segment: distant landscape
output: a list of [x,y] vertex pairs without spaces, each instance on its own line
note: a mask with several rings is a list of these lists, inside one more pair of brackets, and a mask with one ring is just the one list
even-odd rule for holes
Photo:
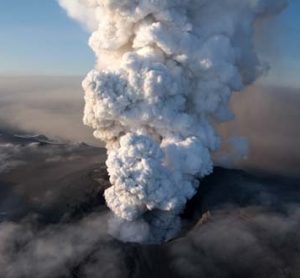
[[[235,94],[232,103],[233,110],[236,114],[236,119],[219,127],[220,134],[228,138],[234,136],[247,138],[249,145],[247,158],[244,162],[238,158],[234,165],[250,170],[288,175],[299,176],[300,150],[299,146],[300,128],[298,120],[300,116],[300,89],[281,87],[268,87],[260,85],[249,87],[245,92]],[[92,136],[92,130],[82,124],[82,117],[81,112],[84,106],[83,93],[81,86],[82,77],[61,77],[34,76],[30,77],[0,77],[0,127],[45,135],[50,137],[73,142],[83,142],[95,146],[104,146],[101,142]]]

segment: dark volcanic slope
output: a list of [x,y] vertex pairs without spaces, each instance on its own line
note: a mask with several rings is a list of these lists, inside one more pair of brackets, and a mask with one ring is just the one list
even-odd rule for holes
[[108,178],[104,164],[105,150],[81,144],[69,145],[51,141],[47,138],[40,136],[16,136],[2,131],[0,138],[0,278],[16,278],[105,277],[147,277],[254,278],[266,277],[279,278],[300,278],[300,198],[299,181],[295,179],[253,176],[242,171],[216,168],[213,174],[202,181],[198,194],[191,200],[182,216],[183,220],[182,234],[176,239],[161,245],[142,245],[122,243],[110,237],[107,233],[107,225],[109,214],[102,196],[103,191],[108,185]]
[[2,131],[0,134],[0,163],[0,213],[10,219],[18,219],[29,214],[37,214],[47,221],[58,221],[65,215],[81,208],[87,208],[85,202],[89,200],[89,209],[92,209],[92,204],[97,205],[104,202],[102,195],[97,193],[104,190],[104,186],[108,186],[108,179],[104,164],[106,154],[104,149],[92,147],[84,144],[68,144],[52,141],[44,136],[15,135]]
[[131,273],[128,277],[188,277],[252,278],[269,277],[296,278],[300,277],[300,199],[299,180],[274,177],[259,177],[237,170],[231,170],[216,168],[213,174],[204,179],[197,195],[189,202],[183,215],[185,225],[180,237],[160,246],[135,246],[136,255],[131,260],[140,262],[134,268],[135,276]]
[[300,179],[290,178],[275,176],[257,176],[253,174],[249,174],[241,170],[231,170],[218,167],[214,169],[213,174],[205,178],[201,183],[200,189],[193,199],[188,204],[183,216],[187,218],[197,220],[202,213],[208,211],[231,210],[235,208],[242,209],[251,207],[255,207],[275,212],[282,213],[287,212],[291,206],[298,206],[300,202]]

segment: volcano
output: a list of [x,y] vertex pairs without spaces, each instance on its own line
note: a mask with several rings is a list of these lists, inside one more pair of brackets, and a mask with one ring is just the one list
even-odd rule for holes
[[0,210],[0,262],[2,277],[32,277],[37,272],[39,277],[166,277],[246,277],[299,277],[299,226],[300,214],[299,205],[300,201],[299,179],[250,173],[244,171],[221,168],[215,168],[212,174],[204,178],[198,192],[188,203],[185,210],[180,216],[183,224],[180,234],[174,239],[159,245],[149,245],[122,242],[113,238],[107,234],[107,222],[110,212],[106,206],[103,196],[104,190],[110,186],[104,162],[106,158],[105,150],[84,144],[51,143],[42,136],[21,136],[1,131],[1,148],[14,149],[14,155],[5,161],[11,166],[2,171],[0,178],[1,189]]

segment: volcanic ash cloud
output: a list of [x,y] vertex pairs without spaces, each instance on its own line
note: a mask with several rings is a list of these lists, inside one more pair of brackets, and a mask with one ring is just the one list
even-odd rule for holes
[[84,123],[94,129],[94,135],[105,142],[108,153],[107,166],[112,186],[104,192],[107,204],[116,216],[111,222],[112,230],[122,239],[128,241],[161,241],[169,239],[175,235],[180,226],[178,216],[187,202],[195,193],[199,185],[199,178],[211,173],[213,168],[211,153],[219,148],[221,142],[215,130],[216,123],[232,119],[233,116],[229,109],[229,102],[233,91],[239,91],[256,80],[265,68],[256,55],[252,39],[254,22],[258,18],[278,12],[286,6],[286,1],[279,0],[101,0],[60,0],[60,5],[67,9],[69,15],[87,24],[92,33],[89,42],[97,57],[97,67],[89,73],[83,82],[85,97]]

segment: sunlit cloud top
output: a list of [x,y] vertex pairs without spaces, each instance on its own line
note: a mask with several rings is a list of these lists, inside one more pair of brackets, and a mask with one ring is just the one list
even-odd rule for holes
[[[1,61],[0,70],[0,75],[84,75],[93,65],[93,56],[86,43],[88,36],[88,32],[79,24],[72,21],[59,6],[56,0],[11,0],[9,1],[2,1],[0,12],[0,57]],[[277,26],[283,30],[282,35],[278,37],[278,33],[268,33],[268,26],[260,26],[262,33],[260,44],[260,51],[263,58],[271,64],[271,70],[263,82],[278,84],[296,86],[300,86],[298,79],[300,72],[300,53],[298,47],[300,44],[300,20],[299,16],[300,6],[300,1],[296,0],[291,0],[288,8],[280,17],[275,19]]]

